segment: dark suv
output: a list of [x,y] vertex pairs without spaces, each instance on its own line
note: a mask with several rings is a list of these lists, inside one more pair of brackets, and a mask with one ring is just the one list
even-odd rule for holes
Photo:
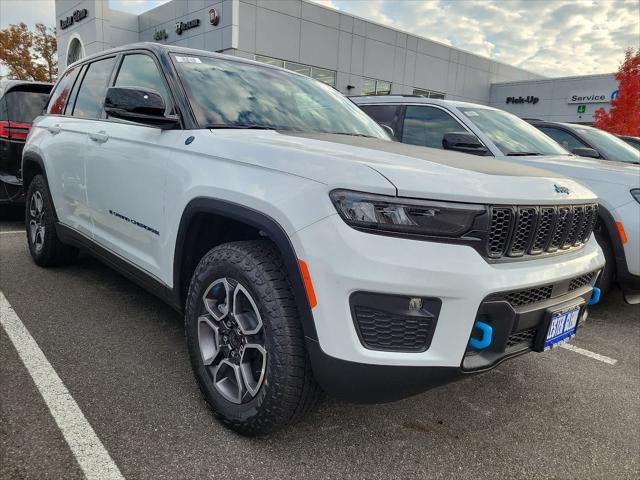
[[580,156],[619,161],[630,163],[640,163],[640,154],[632,146],[616,136],[604,131],[590,126],[530,119],[524,119],[568,150]]
[[33,121],[42,112],[53,84],[46,83],[8,80],[10,81],[0,81],[0,204],[17,203],[22,203],[24,199],[20,170],[22,153],[25,142]]

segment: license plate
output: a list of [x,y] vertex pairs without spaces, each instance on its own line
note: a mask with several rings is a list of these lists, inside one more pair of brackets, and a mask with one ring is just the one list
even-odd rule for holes
[[581,309],[580,305],[570,309],[554,312],[552,314],[544,344],[544,351],[558,345],[575,336],[576,330]]

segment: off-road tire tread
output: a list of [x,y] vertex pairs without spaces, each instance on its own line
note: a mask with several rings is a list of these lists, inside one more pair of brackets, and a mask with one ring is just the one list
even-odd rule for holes
[[[76,248],[62,243],[58,237],[55,227],[54,210],[53,205],[47,183],[43,175],[40,174],[35,176],[29,185],[26,197],[25,208],[25,226],[29,250],[34,261],[38,266],[45,267],[52,267],[64,265],[71,263],[77,256],[79,252]],[[42,250],[37,254],[29,238],[29,207],[31,196],[36,189],[42,193],[45,212],[45,237]]]
[[[313,376],[298,312],[289,280],[282,258],[273,243],[267,240],[230,242],[211,249],[200,261],[193,275],[187,298],[186,314],[196,311],[205,285],[198,285],[198,280],[207,270],[226,263],[241,269],[258,295],[257,301],[262,314],[270,319],[271,329],[265,331],[272,336],[276,352],[268,352],[270,362],[276,362],[271,365],[279,370],[279,376],[269,378],[269,392],[256,415],[243,422],[231,421],[215,409],[199,379],[198,384],[206,400],[212,408],[216,417],[228,427],[242,434],[253,436],[267,434],[298,421],[314,408],[323,394]],[[197,348],[189,348],[192,364],[199,361]]]

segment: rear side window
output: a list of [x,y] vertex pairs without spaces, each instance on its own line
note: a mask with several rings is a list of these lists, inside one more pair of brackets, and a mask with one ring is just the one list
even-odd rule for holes
[[405,143],[441,149],[443,148],[442,142],[445,134],[451,132],[455,132],[466,131],[466,129],[446,112],[437,108],[425,106],[407,106],[404,122],[402,137],[402,142]]
[[398,129],[400,114],[400,106],[394,105],[364,105],[360,107],[372,118],[378,123],[384,125],[391,127],[396,133]]
[[588,146],[573,135],[561,129],[556,128],[552,127],[538,127],[541,131],[550,137],[566,149],[566,150],[571,151],[576,148],[584,148]]
[[63,114],[65,105],[79,71],[78,67],[67,71],[66,71],[61,80],[59,81],[51,95],[47,113],[60,115]]
[[72,116],[86,118],[99,118],[101,114],[107,87],[115,61],[115,57],[111,57],[91,63],[88,68],[81,85],[76,100]]
[[32,123],[37,116],[41,115],[47,102],[48,97],[48,93],[40,92],[18,91],[10,91],[5,96],[7,104],[8,120],[17,123]]

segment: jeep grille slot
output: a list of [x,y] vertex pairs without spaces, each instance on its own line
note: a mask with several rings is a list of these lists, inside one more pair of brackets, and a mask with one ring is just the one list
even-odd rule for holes
[[505,257],[519,257],[564,251],[579,247],[588,241],[597,220],[597,205],[593,204],[583,205],[539,206],[516,206],[512,207],[498,206],[490,206],[490,229],[486,246],[488,258],[497,259]]
[[491,227],[488,245],[488,252],[490,257],[495,258],[503,256],[508,242],[513,214],[511,208],[502,208],[496,207],[491,209]]

